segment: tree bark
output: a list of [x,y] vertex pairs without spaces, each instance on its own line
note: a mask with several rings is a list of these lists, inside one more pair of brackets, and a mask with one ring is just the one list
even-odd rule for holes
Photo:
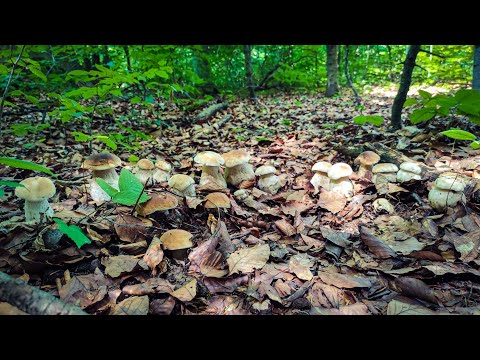
[[352,81],[350,76],[348,67],[349,61],[349,52],[350,46],[346,44],[345,49],[345,54],[344,65],[345,75],[350,87],[351,88],[353,92],[355,97],[355,101],[358,103],[361,99]]
[[86,315],[88,314],[75,305],[65,303],[52,295],[35,287],[29,285],[24,281],[20,279],[16,279],[0,271],[0,301],[8,303],[31,315]]
[[251,49],[251,45],[244,45],[243,52],[244,52],[245,68],[246,83],[250,99],[254,99],[256,98],[254,82],[253,81],[252,70]]
[[128,45],[124,45],[123,48],[127,63],[127,69],[130,73],[132,69],[131,66],[131,62],[130,53]]
[[338,67],[337,56],[338,50],[337,45],[327,45],[327,59],[326,63],[327,73],[327,80],[326,97],[330,97],[338,93],[339,88],[338,81]]
[[411,83],[413,71],[415,64],[416,58],[420,49],[420,45],[410,45],[406,57],[400,81],[400,86],[396,96],[393,103],[392,110],[391,121],[390,126],[392,130],[397,130],[402,128],[402,124],[401,115],[404,103],[406,99]]
[[473,75],[472,85],[472,89],[479,90],[480,90],[480,45],[475,45],[474,54]]

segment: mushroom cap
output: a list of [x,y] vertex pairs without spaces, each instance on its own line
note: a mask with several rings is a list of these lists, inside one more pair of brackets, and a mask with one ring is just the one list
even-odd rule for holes
[[331,163],[324,161],[320,161],[316,163],[315,163],[312,168],[312,171],[316,171],[328,173],[329,170],[331,169],[332,165]]
[[160,237],[160,241],[161,241],[164,249],[169,250],[176,250],[190,248],[193,246],[191,239],[193,235],[187,231],[179,229],[174,229],[166,232]]
[[222,155],[223,158],[225,162],[225,167],[230,168],[241,164],[246,163],[250,160],[250,156],[246,151],[242,150],[232,150]]
[[102,152],[104,153],[99,153],[91,155],[85,159],[82,165],[83,168],[93,170],[106,170],[114,168],[121,165],[121,159],[115,155],[107,152]]
[[191,185],[194,184],[194,179],[187,175],[181,174],[176,174],[171,177],[168,182],[168,185],[173,188],[178,189],[176,190],[182,191],[184,190]]
[[261,176],[275,173],[276,171],[275,167],[270,165],[263,165],[256,169],[255,174],[257,176]]
[[194,161],[197,163],[207,166],[218,166],[223,165],[225,161],[223,157],[219,154],[215,152],[211,151],[205,151],[200,153],[199,153],[194,157]]
[[376,164],[380,161],[380,156],[374,152],[372,151],[366,151],[357,156],[357,157],[354,161],[355,165],[359,163],[363,165],[367,165],[368,166]]
[[167,172],[171,171],[172,167],[171,164],[163,160],[159,160],[155,163],[155,167],[163,171]]
[[349,164],[343,163],[337,163],[332,166],[328,172],[328,177],[333,180],[337,180],[341,178],[348,177],[353,173],[353,171]]
[[138,168],[142,170],[150,170],[154,169],[154,165],[153,162],[147,159],[142,159],[137,162],[137,164]]
[[207,200],[204,206],[206,208],[230,208],[231,206],[230,200],[226,194],[219,192],[214,192],[209,194],[204,198]]
[[396,172],[399,170],[397,166],[398,165],[396,165],[392,163],[379,163],[372,168],[372,172],[375,173],[385,173]]
[[405,162],[401,164],[400,165],[400,169],[405,171],[410,172],[415,174],[420,175],[422,171],[422,169],[418,164],[411,162]]
[[20,198],[27,200],[25,201],[38,202],[50,198],[55,194],[56,190],[54,183],[50,179],[45,177],[31,177],[23,180],[19,183],[26,187],[16,187],[15,192],[16,196]]
[[172,209],[178,206],[178,201],[176,197],[168,193],[155,193],[151,195],[151,199],[145,203],[138,205],[137,210],[142,216],[149,215],[157,211],[163,211],[167,210]]
[[449,174],[447,175],[443,175],[439,177],[435,180],[435,185],[438,189],[449,190],[457,192],[462,192],[466,186],[466,182],[464,180],[460,175]]

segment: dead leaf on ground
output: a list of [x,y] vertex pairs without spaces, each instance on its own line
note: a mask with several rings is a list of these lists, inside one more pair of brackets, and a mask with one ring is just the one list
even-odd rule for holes
[[325,191],[320,193],[317,205],[335,214],[339,212],[345,208],[347,201],[345,196],[336,192],[329,191]]
[[427,301],[435,304],[439,301],[436,299],[434,291],[430,288],[424,282],[419,279],[414,278],[410,277],[399,277],[394,280],[394,284],[397,289],[404,295],[414,297],[421,300]]
[[194,299],[197,293],[197,281],[198,280],[194,279],[184,285],[180,288],[172,292],[171,295],[183,302],[187,302],[192,300]]
[[349,305],[341,306],[339,308],[340,313],[344,315],[372,315],[369,311],[367,306],[361,302],[357,302],[357,303]]
[[374,235],[364,226],[360,226],[360,237],[361,239],[373,254],[380,258],[385,259],[398,256],[391,248],[378,238]]
[[261,244],[250,248],[246,248],[240,249],[231,254],[227,261],[229,268],[229,274],[240,273],[238,272],[247,273],[251,272],[255,269],[261,269],[267,262],[270,256],[270,249],[268,244]]
[[147,295],[152,294],[165,293],[170,294],[174,289],[174,285],[170,284],[167,280],[159,278],[151,278],[143,283],[138,284],[130,285],[123,287],[122,292],[129,295]]
[[226,278],[222,279],[212,278],[206,278],[202,281],[211,293],[230,293],[236,290],[240,286],[248,284],[248,275],[244,275],[239,277],[233,278]]
[[393,300],[389,302],[387,309],[387,315],[434,315],[435,312],[423,306],[405,303],[397,300]]
[[131,272],[137,265],[139,260],[133,256],[127,255],[119,255],[117,256],[112,256],[102,259],[102,263],[105,267],[105,274],[109,275],[110,277],[115,278],[120,276]]
[[332,285],[339,288],[367,288],[372,285],[371,281],[367,277],[358,275],[350,275],[337,273],[326,271],[319,271],[318,276],[325,284]]
[[281,219],[276,221],[275,220],[275,225],[284,235],[288,236],[292,236],[296,234],[296,229],[285,219]]
[[295,273],[296,276],[300,279],[309,281],[314,277],[310,269],[315,263],[315,259],[310,256],[306,254],[302,253],[303,254],[298,254],[291,257],[289,263],[289,267],[291,272]]
[[148,232],[148,228],[145,226],[151,226],[152,224],[147,218],[144,222],[140,219],[133,216],[128,215],[118,214],[115,220],[114,227],[116,232],[120,239],[120,240],[131,243],[141,241],[147,239]]
[[170,315],[174,308],[176,302],[174,298],[170,296],[164,299],[157,299],[153,300],[150,304],[150,314],[155,315]]
[[164,253],[161,246],[161,242],[159,238],[154,237],[147,250],[143,258],[144,261],[148,266],[152,272],[152,276],[156,276],[158,270],[157,267],[162,261],[164,257]]
[[149,301],[148,296],[135,296],[126,299],[119,303],[115,305],[115,307],[111,310],[110,315],[147,315],[149,310]]

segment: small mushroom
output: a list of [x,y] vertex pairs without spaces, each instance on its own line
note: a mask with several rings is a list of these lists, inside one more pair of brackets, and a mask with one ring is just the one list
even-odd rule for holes
[[319,192],[321,186],[323,188],[326,190],[329,190],[330,184],[330,179],[328,176],[328,172],[333,165],[325,161],[319,161],[313,165],[312,169],[315,173],[310,181],[310,183],[314,186],[315,190],[315,194]]
[[387,199],[383,198],[377,198],[372,204],[373,207],[376,212],[379,212],[384,211],[390,214],[394,213],[395,211],[394,207]]
[[328,176],[330,180],[330,191],[336,192],[341,194],[348,198],[352,197],[354,193],[354,186],[349,177],[353,172],[352,168],[348,164],[344,163],[337,163],[332,166],[328,172]]
[[239,185],[242,181],[255,180],[255,174],[252,165],[247,162],[250,160],[250,155],[246,151],[240,150],[233,150],[221,155],[225,161],[225,167],[226,167],[224,175],[227,183],[235,186]]
[[396,176],[398,169],[397,165],[390,163],[380,163],[373,166],[372,171],[373,175],[372,180],[374,184],[388,183],[392,183],[396,182]]
[[151,195],[151,199],[144,203],[138,205],[136,209],[138,214],[142,216],[147,216],[152,214],[158,211],[167,211],[174,208],[178,207],[178,201],[175,196],[168,193],[155,193]]
[[193,235],[187,231],[179,229],[174,229],[166,232],[159,238],[161,242],[164,250],[170,251],[173,258],[181,260],[186,258],[187,254],[187,249],[193,246],[191,239]]
[[255,175],[260,177],[259,178],[257,185],[259,189],[266,192],[270,194],[276,194],[281,187],[281,182],[279,176],[275,175],[276,170],[275,167],[268,165],[264,165],[256,169]]
[[204,206],[207,209],[216,209],[218,208],[227,209],[231,207],[230,198],[229,200],[228,196],[223,193],[219,192],[215,192],[208,194],[205,198],[206,202]]
[[419,180],[421,179],[421,175],[422,169],[418,164],[411,162],[405,162],[401,164],[400,165],[400,169],[397,174],[396,176],[397,182],[404,183],[402,182],[407,182],[411,180]]
[[224,178],[220,173],[220,166],[224,164],[225,161],[221,155],[212,151],[205,151],[198,154],[194,157],[194,161],[202,165],[202,172],[199,184],[201,186],[211,184],[218,186],[220,188],[227,188],[227,184]]
[[245,189],[240,189],[236,191],[233,194],[236,199],[240,201],[245,199],[250,196],[249,192]]
[[155,166],[152,161],[151,161],[147,159],[142,159],[137,162],[137,165],[135,169],[135,176],[141,181],[144,186],[148,179],[148,185],[153,185],[154,179],[153,181],[153,177]]
[[360,164],[359,168],[357,172],[357,177],[360,178],[365,178],[367,173],[372,171],[373,166],[379,162],[380,160],[380,156],[374,152],[372,151],[366,151],[357,156],[358,157],[354,160],[354,164],[356,165]]
[[116,155],[106,152],[94,154],[85,159],[82,165],[83,168],[92,170],[92,178],[89,182],[90,186],[90,195],[94,201],[109,201],[111,198],[98,184],[95,179],[100,178],[104,180],[109,185],[118,190],[118,181],[119,177],[114,168],[121,165],[121,160]]
[[175,194],[185,197],[189,196],[190,197],[196,197],[196,194],[194,186],[194,180],[189,176],[182,174],[176,174],[169,179],[168,184],[172,189]]
[[464,202],[467,201],[463,192],[467,183],[460,175],[452,173],[441,174],[435,181],[434,186],[429,192],[428,197],[430,205],[436,210],[440,212],[446,212],[449,207],[453,207],[460,201]]
[[155,163],[155,167],[158,169],[154,172],[153,177],[154,181],[159,183],[168,181],[170,177],[170,174],[172,169],[172,165],[169,163],[163,160],[159,160]]
[[25,179],[19,183],[26,187],[16,187],[15,192],[16,196],[25,200],[24,210],[26,221],[33,221],[37,223],[41,222],[42,214],[51,217],[53,216],[54,212],[47,200],[55,194],[56,190],[55,186],[51,180],[47,178],[38,176]]

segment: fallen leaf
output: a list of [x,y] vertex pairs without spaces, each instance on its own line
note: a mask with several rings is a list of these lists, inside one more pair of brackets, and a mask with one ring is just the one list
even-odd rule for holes
[[215,252],[203,260],[200,266],[200,272],[207,277],[220,278],[228,274],[228,270],[221,268],[223,260],[221,253],[217,251]]
[[397,256],[395,252],[387,245],[382,241],[375,236],[364,226],[359,226],[360,234],[360,238],[367,246],[372,253],[381,258],[384,259]]
[[251,272],[255,269],[261,269],[265,265],[269,258],[270,254],[270,249],[268,244],[261,244],[250,248],[246,248],[240,249],[231,254],[227,261],[229,268],[229,274],[240,273],[238,272],[247,273]]
[[74,276],[63,286],[59,290],[59,296],[64,302],[76,305],[84,309],[102,300],[107,293],[107,286],[105,277],[98,267],[93,274]]
[[236,290],[240,286],[248,284],[248,275],[244,275],[239,277],[233,278],[226,278],[222,279],[210,278],[206,278],[202,281],[211,293],[230,293]]
[[324,271],[319,271],[318,276],[325,284],[332,285],[339,288],[367,288],[372,285],[371,281],[367,277],[356,275],[350,275],[330,272]]
[[284,235],[288,236],[292,236],[296,234],[296,230],[295,229],[288,221],[284,219],[280,219],[280,220],[275,221],[275,225]]
[[148,223],[151,227],[151,222],[146,223],[140,219],[133,216],[128,215],[118,214],[115,220],[114,227],[116,232],[120,239],[120,240],[131,243],[146,240],[148,233],[147,229]]
[[110,315],[147,315],[149,310],[149,301],[148,296],[134,296],[124,300],[118,304],[111,310]]
[[403,255],[409,255],[411,252],[416,251],[422,250],[427,244],[420,242],[415,238],[414,237],[410,237],[403,241],[393,241],[387,242],[388,246],[397,253],[399,253]]
[[325,242],[311,237],[303,234],[300,234],[301,237],[303,241],[306,245],[311,246],[316,249],[320,250],[324,248],[325,246]]
[[435,312],[423,306],[411,304],[404,303],[397,300],[393,300],[389,302],[387,309],[387,315],[431,315],[435,314]]
[[155,315],[170,315],[174,308],[175,304],[176,303],[174,298],[170,296],[164,299],[157,299],[153,300],[150,304],[150,314]]
[[152,294],[165,293],[170,294],[174,289],[174,285],[170,284],[167,280],[159,278],[151,278],[143,283],[138,284],[130,285],[123,287],[122,292],[129,295],[147,295]]
[[319,197],[318,206],[319,206],[335,214],[339,212],[345,208],[347,201],[345,196],[339,193],[330,191],[327,191],[320,193]]
[[430,288],[422,281],[418,279],[410,277],[399,277],[394,280],[394,284],[399,290],[403,295],[414,297],[421,300],[427,301],[431,303],[438,304],[434,291]]
[[172,292],[171,295],[183,302],[187,302],[192,300],[196,296],[197,292],[197,281],[198,280],[194,279],[184,285],[180,288]]
[[314,277],[310,269],[314,264],[314,259],[310,256],[306,254],[298,254],[291,257],[289,263],[289,267],[290,271],[294,273],[299,279],[306,280],[310,280]]
[[461,254],[460,259],[464,262],[468,262],[473,260],[477,258],[478,254],[478,250],[480,238],[480,230],[468,233],[459,237],[455,236],[453,243],[457,251]]
[[127,255],[120,255],[116,256],[112,256],[102,259],[102,263],[105,267],[105,274],[109,275],[110,277],[115,278],[120,276],[124,274],[130,273],[137,265],[139,260],[133,256]]
[[357,303],[349,305],[341,306],[339,308],[340,313],[344,315],[370,315],[370,313],[367,306],[361,302],[357,302]]
[[164,253],[161,246],[161,242],[159,238],[154,237],[147,250],[143,258],[144,261],[148,266],[152,272],[152,276],[156,276],[157,272],[157,266],[160,264],[164,257]]
[[203,313],[210,315],[248,315],[249,311],[243,308],[244,302],[242,298],[234,296],[221,295],[217,295],[209,299],[208,305]]

